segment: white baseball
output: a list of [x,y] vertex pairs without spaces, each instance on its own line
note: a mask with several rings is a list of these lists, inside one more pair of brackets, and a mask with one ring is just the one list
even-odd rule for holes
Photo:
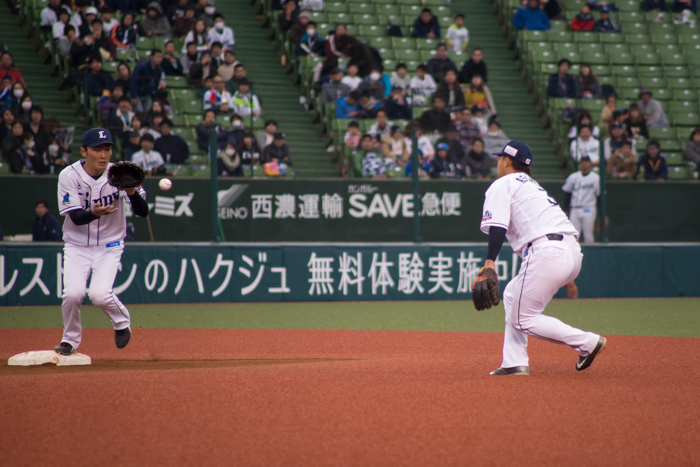
[[172,181],[166,178],[164,178],[159,181],[159,186],[162,190],[166,191],[170,189],[172,186]]

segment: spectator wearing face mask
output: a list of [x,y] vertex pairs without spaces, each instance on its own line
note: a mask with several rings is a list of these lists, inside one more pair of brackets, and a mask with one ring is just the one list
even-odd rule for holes
[[217,160],[217,166],[218,176],[244,177],[244,173],[241,159],[237,153],[234,144],[228,143],[224,150],[219,151],[219,156]]
[[70,151],[61,146],[55,139],[49,141],[49,143],[42,155],[42,173],[48,173],[56,175],[60,173],[64,168],[70,165]]
[[206,28],[212,28],[214,25],[214,16],[216,15],[215,0],[206,0],[204,9],[204,12],[197,17],[197,21],[203,21]]
[[359,116],[361,118],[375,118],[378,112],[381,108],[381,101],[378,101],[372,97],[370,90],[365,90],[360,94],[359,107],[361,112]]
[[307,25],[306,32],[297,45],[295,52],[297,56],[318,56],[323,54],[324,47],[324,43],[323,39],[316,35],[316,22],[309,22]]
[[166,163],[183,164],[188,159],[190,154],[188,145],[182,137],[171,133],[173,122],[166,118],[160,124],[161,137],[156,140],[153,149],[162,155]]
[[7,98],[5,102],[5,109],[12,109],[16,111],[20,105],[20,102],[23,96],[27,95],[26,87],[22,83],[16,82],[12,85],[10,94]]
[[382,75],[380,71],[376,69],[373,69],[369,76],[361,83],[358,89],[361,93],[369,92],[372,97],[376,100],[383,101],[385,94],[385,89],[384,85],[381,81]]
[[28,123],[30,120],[30,114],[32,108],[35,104],[31,96],[25,94],[21,99],[20,104],[16,110],[16,119],[24,123]]
[[212,44],[215,42],[220,42],[224,49],[229,49],[234,50],[235,46],[235,41],[233,32],[231,28],[225,26],[225,22],[223,16],[217,13],[214,17],[214,27],[208,31],[208,43]]
[[228,143],[232,143],[236,148],[243,139],[246,132],[242,117],[234,113],[231,117],[231,127],[228,131]]

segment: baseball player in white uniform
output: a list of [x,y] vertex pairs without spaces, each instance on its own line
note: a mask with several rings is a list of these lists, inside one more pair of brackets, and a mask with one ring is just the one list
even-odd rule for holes
[[[141,187],[122,191],[108,184],[108,173],[113,144],[110,132],[103,128],[95,128],[84,132],[80,152],[84,159],[73,164],[60,173],[58,187],[58,199],[61,215],[65,216],[63,229],[64,249],[64,271],[62,303],[62,313],[64,330],[61,343],[55,347],[56,352],[67,355],[76,351],[81,344],[82,330],[80,313],[82,300],[87,292],[93,304],[100,308],[112,321],[115,331],[115,341],[117,348],[125,348],[131,337],[129,312],[114,294],[112,288],[123,250],[126,232],[125,199],[131,204],[134,214],[141,217],[147,216],[149,208],[145,200],[145,192]],[[86,287],[90,277],[90,287]]]
[[[530,148],[522,141],[511,141],[498,153],[497,178],[486,191],[481,230],[489,236],[489,247],[484,269],[495,269],[495,261],[505,238],[523,260],[518,275],[509,282],[503,294],[506,321],[502,365],[491,375],[529,375],[529,360],[527,352],[527,338],[531,336],[552,342],[567,345],[579,353],[576,369],[580,371],[590,366],[596,355],[605,348],[606,338],[571,327],[557,319],[543,314],[544,308],[560,288],[573,282],[579,273],[583,256],[577,240],[578,233],[554,199],[530,177],[530,168],[533,158]],[[487,278],[481,275],[475,279],[474,284]]]
[[589,157],[590,161],[594,162],[596,166],[598,165],[600,146],[600,141],[596,138],[592,136],[592,131],[591,126],[583,125],[579,131],[579,136],[571,142],[570,149],[571,158],[579,162],[584,157]]
[[566,199],[563,208],[564,212],[569,212],[569,219],[581,236],[582,234],[584,243],[594,243],[594,230],[597,214],[596,206],[600,192],[600,179],[599,175],[591,170],[592,166],[589,156],[583,156],[580,161],[579,166],[580,170],[568,176],[565,183],[562,188],[566,195]]

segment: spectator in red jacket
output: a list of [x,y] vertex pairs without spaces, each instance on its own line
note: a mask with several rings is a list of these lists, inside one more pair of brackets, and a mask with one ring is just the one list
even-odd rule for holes
[[13,58],[10,52],[3,52],[0,56],[0,80],[5,76],[10,76],[14,82],[19,82],[26,87],[24,80],[21,73],[18,69],[13,66]]
[[592,14],[590,6],[586,3],[581,9],[580,13],[570,22],[570,26],[572,30],[577,31],[592,31],[594,27],[595,23],[595,19]]

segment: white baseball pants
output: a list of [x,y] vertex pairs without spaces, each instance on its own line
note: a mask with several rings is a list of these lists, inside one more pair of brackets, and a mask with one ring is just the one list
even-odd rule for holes
[[531,336],[552,342],[569,346],[583,355],[590,353],[597,344],[599,336],[595,334],[574,328],[555,318],[542,314],[547,304],[561,287],[577,277],[580,271],[583,257],[579,244],[574,236],[565,235],[563,241],[551,241],[544,237],[537,239],[527,251],[518,274],[507,286],[503,296],[505,312],[505,330],[502,367],[529,366],[529,360],[527,352],[527,338]]
[[[70,244],[64,244],[64,285],[62,299],[62,312],[64,331],[62,341],[71,344],[76,350],[79,346],[82,338],[81,311],[81,304],[87,292],[92,303],[101,309],[111,320],[115,330],[126,329],[130,324],[130,315],[126,308],[113,293],[112,288],[118,269],[124,246],[120,241],[120,245],[111,247],[101,246],[78,246]],[[87,280],[91,277],[90,285],[87,289]]]
[[583,238],[583,243],[594,243],[594,231],[597,215],[597,210],[594,206],[593,208],[571,208],[569,218],[571,222]]

